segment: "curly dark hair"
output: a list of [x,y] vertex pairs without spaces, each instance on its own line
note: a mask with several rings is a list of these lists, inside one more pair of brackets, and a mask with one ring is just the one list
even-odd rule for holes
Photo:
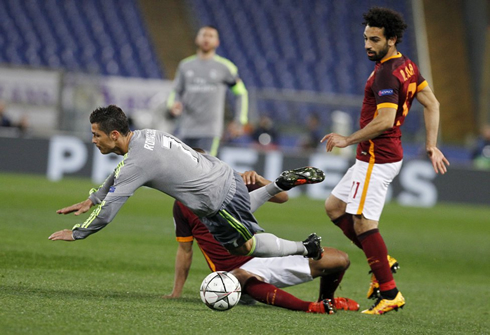
[[371,27],[384,28],[384,34],[387,39],[390,39],[396,37],[395,45],[402,42],[403,32],[408,27],[403,18],[401,14],[393,10],[387,8],[377,7],[371,7],[367,13],[363,14],[364,22],[362,23],[365,27],[367,25]]
[[91,113],[90,118],[90,124],[97,123],[100,130],[109,135],[111,131],[116,130],[125,136],[130,132],[129,123],[128,119],[122,109],[115,105],[110,105],[106,107],[102,107],[98,108]]

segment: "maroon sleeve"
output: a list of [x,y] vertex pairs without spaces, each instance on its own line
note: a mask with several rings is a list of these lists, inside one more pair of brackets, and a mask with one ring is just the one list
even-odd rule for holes
[[391,68],[382,68],[376,74],[372,87],[373,92],[375,96],[376,104],[377,105],[386,103],[390,103],[398,105],[399,99],[400,82],[397,77],[393,75]]
[[176,236],[178,241],[182,241],[183,242],[188,241],[192,241],[193,239],[192,229],[191,229],[189,217],[190,214],[194,215],[192,212],[179,202],[175,200],[173,208],[173,213],[175,229]]

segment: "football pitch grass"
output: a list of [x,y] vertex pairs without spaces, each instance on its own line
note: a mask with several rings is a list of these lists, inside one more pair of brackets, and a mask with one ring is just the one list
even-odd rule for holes
[[[381,316],[362,315],[358,312],[339,311],[336,315],[306,314],[260,304],[253,306],[238,306],[227,312],[218,312],[208,309],[199,299],[199,287],[203,278],[210,272],[198,248],[194,246],[194,261],[181,299],[169,300],[160,298],[172,290],[176,247],[171,211],[173,199],[152,189],[139,189],[120,211],[115,220],[103,230],[85,240],[76,242],[48,241],[51,232],[71,227],[88,217],[62,216],[55,213],[57,209],[84,200],[93,184],[89,180],[68,178],[54,184],[38,176],[0,174],[0,334],[69,334],[88,333],[111,334],[473,334],[490,334],[490,207],[440,204],[433,208],[409,208],[390,203],[385,207],[380,227],[391,255],[399,260],[401,268],[394,277],[407,302],[404,309]],[[352,263],[336,295],[358,300],[363,310],[371,306],[372,301],[365,298],[369,281],[368,266],[361,251],[348,241],[326,218],[322,202],[301,197],[282,205],[267,204],[255,214],[265,230],[289,239],[302,240],[313,231],[324,237],[322,243],[346,251]],[[291,293],[305,300],[313,300],[317,298],[319,281],[315,281],[287,289]]]

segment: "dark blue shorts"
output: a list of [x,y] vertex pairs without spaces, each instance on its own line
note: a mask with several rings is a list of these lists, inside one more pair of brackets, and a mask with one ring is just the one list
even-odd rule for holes
[[250,199],[248,190],[239,174],[235,171],[236,191],[232,199],[228,204],[224,204],[222,208],[213,216],[200,219],[207,227],[218,242],[228,249],[234,249],[241,246],[247,241],[252,238],[255,233],[265,231],[258,224],[254,216],[250,210]]

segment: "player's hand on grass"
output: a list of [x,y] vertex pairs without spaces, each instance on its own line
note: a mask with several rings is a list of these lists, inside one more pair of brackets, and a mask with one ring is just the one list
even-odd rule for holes
[[93,205],[92,201],[88,198],[87,200],[58,210],[57,211],[58,214],[68,214],[74,212],[76,212],[73,214],[77,216],[84,213],[88,211]]
[[76,240],[73,238],[72,231],[73,230],[65,229],[60,231],[59,231],[52,234],[48,237],[49,240],[53,240],[53,241],[57,240],[72,241]]
[[172,293],[171,294],[162,296],[163,299],[175,299],[180,298],[180,295],[179,295]]
[[436,147],[428,147],[426,150],[429,157],[432,163],[435,172],[438,173],[445,174],[447,171],[447,166],[451,165],[450,164],[449,161],[445,158],[444,154]]

